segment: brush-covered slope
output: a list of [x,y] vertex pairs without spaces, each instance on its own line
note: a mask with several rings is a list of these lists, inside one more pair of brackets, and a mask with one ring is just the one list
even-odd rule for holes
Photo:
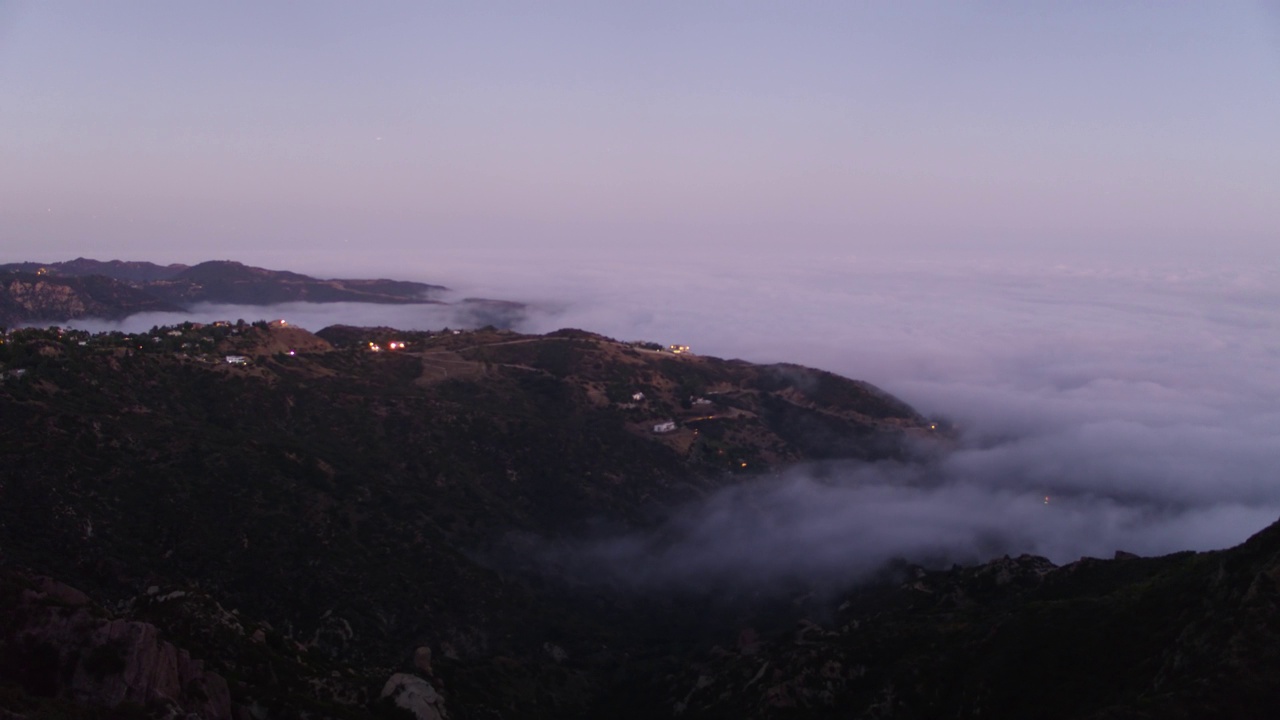
[[[5,561],[52,575],[108,603],[126,601],[151,586],[200,590],[296,639],[319,638],[311,650],[357,664],[388,665],[420,645],[487,669],[495,657],[542,657],[549,638],[574,646],[575,653],[616,633],[574,604],[597,605],[591,598],[561,601],[549,590],[509,579],[494,558],[508,554],[511,533],[560,538],[600,521],[624,526],[649,522],[673,506],[754,473],[817,454],[899,458],[932,432],[923,417],[872,387],[798,367],[761,367],[742,362],[653,352],[574,330],[537,338],[500,331],[437,334],[336,328],[316,335],[276,323],[167,327],[136,335],[27,330],[11,334],[0,348],[0,425],[3,429],[0,543]],[[812,423],[815,431],[801,443],[793,439],[792,422]],[[579,704],[591,695],[580,689],[571,693]]]
[[1120,552],[1111,560],[1086,558],[1060,567],[1036,556],[1007,557],[976,567],[934,571],[906,564],[884,569],[879,582],[838,599],[838,605],[798,615],[790,630],[764,635],[747,628],[735,638],[725,637],[724,648],[641,670],[617,697],[665,697],[689,717],[1136,718],[1269,718],[1280,701],[1280,533],[1278,522],[1234,549],[1144,559]]
[[627,591],[554,572],[526,541],[653,524],[683,502],[797,461],[834,457],[910,460],[915,452],[946,443],[929,421],[871,385],[792,365],[767,366],[663,351],[571,330],[536,337],[491,330],[454,334],[334,327],[313,335],[284,324],[163,327],[140,335],[25,330],[5,336],[0,355],[0,717],[376,717],[454,718],[679,717],[1027,718],[1270,717],[1279,699],[1273,679],[1280,673],[1280,529],[1270,528],[1236,549],[1213,553],[1082,561],[1061,567],[1027,556],[941,572],[899,563],[858,589],[817,600],[800,585],[758,595]]

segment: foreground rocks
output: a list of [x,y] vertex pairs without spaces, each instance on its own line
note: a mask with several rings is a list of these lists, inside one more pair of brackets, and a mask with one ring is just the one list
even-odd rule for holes
[[161,637],[161,631],[153,624],[106,617],[93,609],[83,592],[44,577],[35,579],[32,588],[22,590],[4,641],[5,667],[34,695],[65,698],[90,707],[115,708],[127,703],[161,715],[195,715],[208,720],[234,720],[236,716],[225,678],[205,669],[202,662]]
[[403,673],[398,673],[390,677],[381,693],[381,698],[390,699],[395,705],[408,711],[418,720],[448,720],[448,715],[444,707],[444,699],[427,681],[417,676]]

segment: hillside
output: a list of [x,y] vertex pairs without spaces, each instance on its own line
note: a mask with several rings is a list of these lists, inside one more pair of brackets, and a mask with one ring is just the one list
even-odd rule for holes
[[52,321],[58,322],[89,317],[116,320],[141,312],[173,312],[182,308],[152,294],[121,281],[102,276],[64,277],[22,272],[0,273],[0,327]]
[[819,597],[801,583],[749,593],[667,588],[639,591],[569,570],[536,548],[592,537],[603,529],[652,528],[689,500],[805,462],[840,458],[910,462],[951,442],[930,420],[871,385],[795,365],[760,365],[662,350],[571,329],[534,337],[501,330],[410,334],[390,328],[331,327],[314,334],[279,323],[164,327],[138,336],[30,329],[7,334],[0,348],[0,712],[22,717],[94,717],[102,706],[142,716],[193,712],[205,717],[391,717],[405,707],[421,718],[574,717],[1258,717],[1274,703],[1280,534],[1274,527],[1232,551],[1086,561],[1061,567],[1027,556],[943,571],[896,563],[867,584]]
[[[671,507],[743,477],[810,456],[901,457],[907,452],[907,438],[932,433],[925,418],[869,386],[793,366],[769,367],[647,350],[573,330],[535,338],[498,330],[441,334],[334,328],[318,334],[262,323],[162,329],[138,336],[39,331],[14,332],[4,345],[3,417],[6,477],[0,509],[0,542],[8,562],[40,570],[110,603],[124,602],[150,586],[207,592],[224,605],[302,639],[340,623],[342,637],[316,645],[351,662],[389,665],[416,646],[453,647],[449,654],[487,674],[498,657],[541,657],[551,637],[577,651],[599,641],[598,626],[624,608],[595,608],[584,625],[573,604],[524,570],[506,570],[511,532],[563,538],[603,521],[623,527],[650,522]],[[814,435],[796,443],[791,423],[812,423]],[[844,390],[838,404],[814,393],[825,385]],[[624,625],[600,631],[610,635],[648,632]],[[574,702],[585,703],[592,695],[577,689]]]

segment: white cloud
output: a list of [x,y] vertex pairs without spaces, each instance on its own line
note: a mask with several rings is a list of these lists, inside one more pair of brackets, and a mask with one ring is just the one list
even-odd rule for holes
[[[766,574],[801,568],[840,576],[896,555],[977,558],[1000,553],[1037,552],[1060,562],[1121,549],[1147,554],[1229,547],[1280,517],[1280,431],[1280,278],[1273,270],[1152,272],[860,263],[856,260],[818,265],[779,261],[762,271],[708,264],[706,272],[614,269],[562,294],[580,299],[530,323],[535,331],[575,325],[618,337],[689,343],[698,351],[759,361],[796,361],[871,381],[929,413],[948,416],[962,428],[963,446],[927,469],[846,467],[821,484],[799,471],[768,487],[725,491],[658,533],[669,564],[649,571],[697,577],[715,566],[738,574]],[[653,537],[629,536],[592,550],[635,566],[656,551]]]
[[[1236,544],[1280,516],[1280,274],[1270,268],[1139,271],[1109,268],[872,262],[846,257],[814,262],[784,256],[648,256],[638,247],[632,257],[597,262],[528,256],[470,261],[458,255],[413,278],[450,285],[458,294],[530,301],[530,316],[520,329],[537,332],[575,326],[615,337],[687,343],[698,352],[761,362],[794,361],[873,382],[930,414],[946,415],[963,429],[962,447],[928,468],[841,468],[819,483],[800,470],[776,486],[731,490],[683,513],[660,537],[624,536],[591,550],[610,557],[652,556],[663,542],[670,573],[694,575],[713,565],[755,573],[769,557],[777,568],[804,567],[823,572],[852,572],[892,555],[1044,553],[1059,561],[1122,549],[1149,554]],[[313,330],[331,322],[428,328],[464,322],[449,308],[292,305],[256,315],[284,316]],[[201,317],[254,317],[254,311],[211,308]],[[166,320],[150,315],[129,322],[147,327]]]

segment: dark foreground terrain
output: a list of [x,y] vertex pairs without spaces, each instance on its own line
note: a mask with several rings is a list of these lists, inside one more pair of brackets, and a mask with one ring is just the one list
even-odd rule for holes
[[946,431],[873,386],[794,365],[760,366],[668,351],[570,330],[535,337],[495,330],[437,334],[334,326],[314,335],[281,323],[163,327],[138,336],[27,329],[6,335],[0,354],[0,718],[201,716],[214,718],[835,717],[947,717],[1062,718],[1271,717],[1280,700],[1280,526],[1228,551],[1149,558],[1088,559],[1060,567],[1030,555],[941,571],[898,562],[856,587],[813,593],[802,583],[740,593],[728,588],[630,587],[625,568],[581,566],[547,551],[612,532],[657,526],[674,509],[730,485],[764,481],[788,465],[809,461],[922,462],[951,443]]

